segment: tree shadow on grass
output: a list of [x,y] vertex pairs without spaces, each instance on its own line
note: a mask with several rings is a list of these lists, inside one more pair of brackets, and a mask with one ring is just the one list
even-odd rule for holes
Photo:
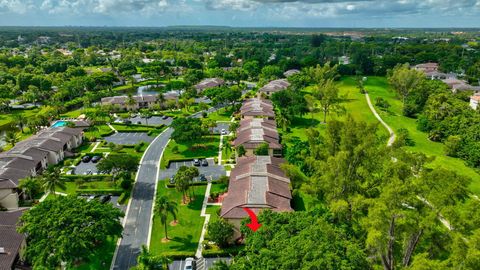
[[302,118],[299,117],[295,117],[294,121],[292,121],[291,127],[298,128],[307,128],[316,126],[321,123],[320,122],[320,121],[314,118],[307,118],[307,116],[306,116]]
[[[187,206],[189,209],[194,210],[200,211],[202,208],[204,196],[204,194],[199,194],[201,193],[197,190],[195,190],[195,200],[191,201]],[[193,188],[197,188],[195,187],[190,187]]]
[[170,239],[170,250],[179,251],[195,251],[198,245],[198,243],[197,242],[193,242],[193,235],[189,234],[184,237],[182,237],[176,236]]

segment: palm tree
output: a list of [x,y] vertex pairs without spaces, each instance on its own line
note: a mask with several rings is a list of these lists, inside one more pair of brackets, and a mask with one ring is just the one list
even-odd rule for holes
[[140,112],[140,116],[145,119],[146,125],[148,125],[148,118],[152,116],[152,114],[150,110],[148,109],[141,109]]
[[164,104],[166,100],[164,94],[160,93],[157,97],[157,101],[159,104],[162,109],[164,106]]
[[21,133],[24,133],[24,127],[26,119],[27,118],[24,118],[22,114],[13,114],[12,117],[15,125],[19,127],[21,131]]
[[282,127],[283,131],[284,129],[285,131],[290,124],[290,121],[284,112],[280,110],[278,114],[277,113],[277,118],[276,120],[278,125]]
[[41,187],[40,187],[38,179],[37,179],[34,177],[31,176],[20,180],[19,184],[19,188],[26,194],[27,198],[32,199],[33,199],[33,195],[37,193]]
[[17,135],[15,131],[8,131],[5,136],[5,142],[9,143],[13,148],[18,141],[19,141],[19,137]]
[[58,167],[48,167],[46,171],[43,173],[41,177],[42,185],[46,192],[51,192],[54,196],[56,187],[61,188],[59,189],[65,190],[66,188],[64,181],[61,179],[60,174],[60,168]]
[[137,270],[159,270],[168,269],[168,264],[172,261],[165,256],[154,256],[150,253],[145,245],[142,245],[140,254],[137,258],[137,265],[132,269]]
[[131,107],[135,106],[137,102],[136,101],[130,93],[127,97],[126,102],[125,100],[125,105],[126,103],[127,107]]
[[178,209],[177,208],[177,203],[173,201],[169,201],[169,200],[167,196],[160,196],[162,197],[157,197],[155,203],[155,214],[160,216],[161,223],[164,225],[165,235],[165,239],[169,240],[167,232],[167,223],[168,215],[170,214],[172,215],[174,220],[176,220],[177,216]]

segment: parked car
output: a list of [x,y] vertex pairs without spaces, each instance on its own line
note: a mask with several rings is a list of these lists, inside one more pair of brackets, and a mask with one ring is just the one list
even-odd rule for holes
[[162,118],[164,120],[168,119],[169,117],[167,115],[163,115]]
[[91,175],[94,173],[90,170],[86,170],[88,171],[84,172],[84,175]]
[[82,157],[82,162],[87,163],[92,159],[92,157],[88,155],[86,155]]
[[175,176],[174,175],[170,177],[169,182],[171,184],[175,184]]
[[196,262],[194,258],[187,258],[186,257],[185,262],[184,270],[196,270]]
[[93,162],[91,163],[96,163],[103,157],[99,156],[96,156],[92,157],[91,161]]
[[110,201],[111,199],[111,195],[103,195],[100,197],[100,201],[103,205],[104,204]]
[[228,132],[224,129],[221,130],[221,135],[226,135],[227,133]]
[[201,161],[201,165],[204,166],[208,166],[208,161],[206,159],[202,159]]
[[194,159],[193,161],[193,165],[196,166],[200,166],[201,164],[200,165],[200,160],[198,159]]
[[205,175],[204,174],[200,174],[199,177],[200,181],[207,181],[207,179]]
[[124,124],[128,125],[132,124],[132,121],[128,120],[124,120]]

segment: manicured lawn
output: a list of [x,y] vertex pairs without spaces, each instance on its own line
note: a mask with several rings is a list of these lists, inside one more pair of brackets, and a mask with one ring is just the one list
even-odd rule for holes
[[85,138],[96,137],[94,138],[100,139],[104,136],[106,136],[113,133],[112,129],[108,126],[104,124],[100,124],[88,128],[84,133]]
[[8,112],[4,113],[5,112],[0,113],[0,130],[3,130],[13,123],[13,119],[12,115],[22,115],[22,116],[25,120],[32,116],[36,114],[41,110],[37,108],[33,109],[19,110],[12,110]]
[[[112,181],[93,181],[89,182],[85,182],[83,185],[88,189],[110,189],[115,188],[115,186]],[[66,182],[65,184],[66,188],[67,189],[63,190],[57,187],[56,190],[57,192],[71,194],[76,194],[76,191],[80,191],[83,189],[79,189],[77,183],[73,182]]]
[[222,163],[224,163],[224,161],[230,160],[231,156],[234,152],[234,149],[231,147],[227,147],[228,141],[230,137],[228,136],[224,136],[223,139],[222,157]]
[[208,205],[206,209],[206,214],[210,214],[210,218],[209,222],[212,222],[216,220],[220,219],[219,212],[221,208],[221,206],[213,205]]
[[386,78],[380,77],[369,77],[366,83],[366,88],[374,104],[377,97],[381,97],[387,100],[391,106],[388,112],[382,111],[378,108],[375,108],[385,122],[395,130],[402,128],[404,128],[408,130],[411,137],[415,142],[415,146],[406,148],[409,150],[424,153],[429,156],[436,156],[435,160],[428,166],[433,167],[442,167],[457,172],[457,173],[471,177],[473,181],[470,188],[473,193],[480,195],[480,174],[473,169],[465,165],[463,160],[456,158],[449,157],[444,155],[444,147],[442,143],[429,141],[426,133],[417,130],[416,125],[417,127],[416,119],[409,118],[402,115],[402,110],[403,106],[401,101],[397,98],[395,93],[388,85]]
[[166,243],[162,243],[162,240],[165,236],[164,227],[159,218],[155,215],[152,230],[152,236],[150,244],[150,251],[154,254],[166,254],[170,255],[175,254],[185,254],[185,256],[193,256],[197,248],[202,228],[204,222],[204,218],[200,216],[201,209],[206,188],[206,186],[200,186],[192,187],[195,191],[195,200],[186,205],[182,205],[182,194],[173,188],[165,188],[165,179],[158,182],[157,197],[166,195],[171,200],[177,202],[178,206],[178,224],[174,226],[170,225],[170,222],[174,219],[170,216],[168,220],[168,234],[170,241]]
[[234,111],[233,107],[229,106],[229,107],[219,109],[219,110],[209,114],[208,117],[210,119],[217,121],[230,121],[234,112]]
[[[339,89],[340,95],[344,97],[344,100],[341,105],[345,108],[346,112],[345,114],[330,113],[327,117],[327,122],[332,119],[344,120],[347,114],[350,114],[355,120],[362,121],[369,123],[378,124],[377,120],[371,112],[366,102],[364,95],[360,93],[356,86],[357,84],[353,77],[343,77],[337,84]],[[317,103],[317,110],[313,113],[308,113],[300,117],[296,117],[289,126],[290,131],[288,133],[279,126],[279,130],[282,134],[282,138],[288,143],[289,140],[294,137],[298,137],[302,140],[307,140],[305,129],[310,128],[317,128],[322,134],[327,126],[321,122],[323,122],[323,112],[320,111]],[[378,132],[379,136],[387,138],[388,132],[383,127],[379,125]],[[312,93],[312,87],[308,87],[302,91],[306,93]]]
[[[164,151],[161,163],[161,167],[165,168],[170,160],[202,158],[213,157],[218,156],[219,145],[220,137],[216,135],[210,135],[203,138],[199,141],[191,142],[192,143],[179,144],[172,140],[167,146]],[[173,151],[176,146],[178,151]]]
[[74,268],[74,269],[79,270],[90,270],[105,269],[109,269],[115,251],[117,239],[119,239],[115,237],[108,237],[106,242],[96,248],[93,252],[89,257],[89,261]]
[[61,115],[60,114],[60,118],[78,118],[82,113],[83,115],[83,109],[79,109],[71,111],[65,113]]

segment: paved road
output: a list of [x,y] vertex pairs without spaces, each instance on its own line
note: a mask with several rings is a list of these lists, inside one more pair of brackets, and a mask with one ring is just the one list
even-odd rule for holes
[[[136,258],[140,251],[142,245],[148,245],[148,239],[153,203],[155,194],[155,184],[157,177],[158,167],[161,155],[168,142],[173,131],[173,128],[167,128],[163,133],[156,137],[144,154],[139,168],[137,174],[137,180],[132,191],[132,195],[126,215],[123,234],[120,244],[117,248],[112,262],[111,269],[127,270],[136,265]],[[190,117],[200,118],[203,112],[197,112]],[[211,113],[219,108],[209,108],[206,113]]]
[[137,181],[134,186],[129,206],[127,210],[124,228],[123,237],[114,257],[111,269],[127,270],[136,265],[136,259],[142,245],[146,244],[147,246],[155,188],[155,183],[157,179],[157,167],[159,163],[160,157],[163,150],[167,144],[173,130],[169,127],[151,143],[144,155],[137,173]]

